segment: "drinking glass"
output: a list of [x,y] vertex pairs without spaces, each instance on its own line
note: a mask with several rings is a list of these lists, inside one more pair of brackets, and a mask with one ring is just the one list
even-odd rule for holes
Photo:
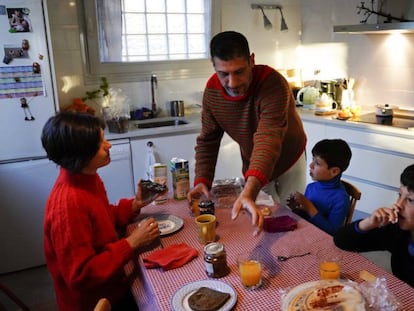
[[239,271],[241,282],[246,289],[252,290],[257,288],[261,286],[262,282],[262,260],[260,254],[256,252],[247,252],[249,253],[240,254],[237,259]]

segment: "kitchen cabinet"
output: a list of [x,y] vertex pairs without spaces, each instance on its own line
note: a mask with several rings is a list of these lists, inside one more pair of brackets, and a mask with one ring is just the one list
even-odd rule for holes
[[308,138],[307,153],[308,151],[308,164],[311,160],[311,155],[310,151],[314,144],[321,139],[326,138],[332,139],[337,138],[344,139],[350,145],[352,152],[352,157],[349,168],[343,173],[343,179],[348,180],[360,189],[362,193],[361,199],[357,204],[356,209],[366,213],[370,213],[377,208],[383,206],[390,206],[396,201],[399,189],[400,179],[400,175],[404,168],[414,163],[414,156],[412,150],[414,139],[409,136],[397,135],[383,131],[376,131],[371,128],[366,128],[359,126],[353,126],[352,123],[343,123],[318,121],[308,119],[303,122]]
[[[156,161],[162,163],[168,164],[172,157],[177,157],[189,160],[190,176],[190,186],[192,186],[194,181],[194,170],[195,166],[194,149],[198,132],[192,133],[175,133],[174,135],[149,137],[143,138],[131,138],[131,145],[133,169],[134,183],[137,184],[140,179],[147,179],[146,170],[147,142],[149,141],[153,142]],[[238,146],[229,136],[225,135],[222,140],[216,168],[215,178],[218,179],[242,176],[241,169],[241,159]],[[168,183],[171,192],[172,189],[171,184],[172,180],[171,173],[168,171]]]
[[111,160],[110,164],[99,169],[98,172],[104,183],[109,201],[114,204],[118,202],[120,198],[125,198],[134,197],[136,189],[133,178],[132,160],[129,139],[121,139],[117,140],[111,140],[110,142],[112,145],[110,152]]

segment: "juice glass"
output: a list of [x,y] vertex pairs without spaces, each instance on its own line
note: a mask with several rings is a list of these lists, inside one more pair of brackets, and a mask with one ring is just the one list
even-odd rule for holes
[[338,262],[336,260],[332,259],[327,259],[320,262],[320,278],[323,280],[335,279],[339,279],[340,277],[340,266]]
[[238,263],[239,271],[241,282],[245,288],[250,290],[258,288],[262,283],[262,265],[260,255],[256,253],[245,253],[247,254],[242,254],[238,256]]

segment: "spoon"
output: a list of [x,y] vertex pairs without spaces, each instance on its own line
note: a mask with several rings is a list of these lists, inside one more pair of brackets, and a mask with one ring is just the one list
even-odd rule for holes
[[291,258],[298,257],[300,257],[311,254],[312,253],[308,252],[306,253],[297,255],[283,256],[277,256],[277,260],[280,261],[285,261]]

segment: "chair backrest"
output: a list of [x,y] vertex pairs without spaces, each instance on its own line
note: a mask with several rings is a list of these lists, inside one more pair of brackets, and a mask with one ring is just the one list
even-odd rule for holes
[[352,222],[352,219],[355,208],[357,202],[361,197],[361,193],[359,189],[350,183],[344,180],[341,180],[341,181],[350,197],[350,209],[348,214],[345,220],[345,224]]
[[94,311],[110,311],[111,309],[111,305],[108,299],[104,298],[101,298],[96,305],[94,309]]

